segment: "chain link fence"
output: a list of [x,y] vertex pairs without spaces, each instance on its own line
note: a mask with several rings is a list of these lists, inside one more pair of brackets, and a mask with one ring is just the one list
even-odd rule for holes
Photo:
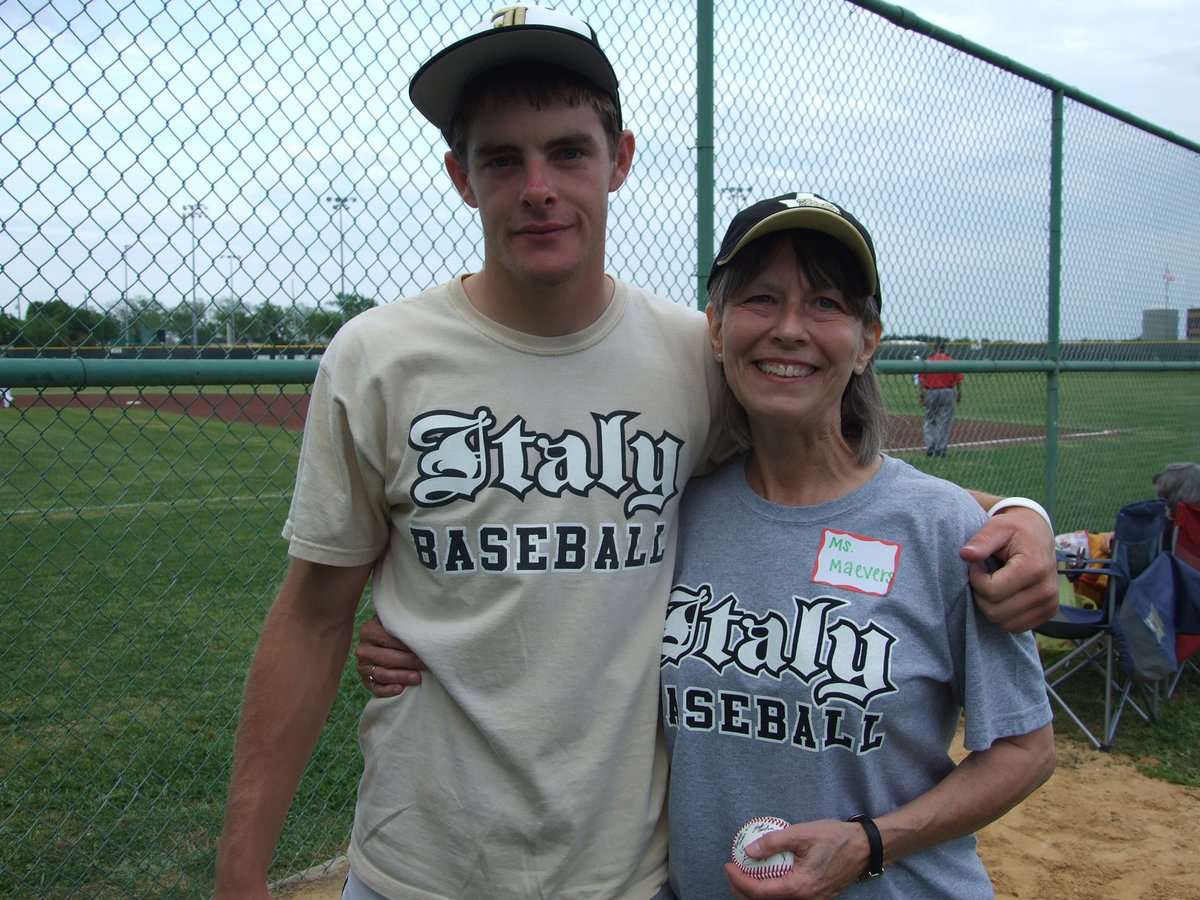
[[[44,3],[10,0],[0,14],[0,386],[2,636],[0,651],[0,894],[45,897],[202,897],[209,891],[243,675],[286,560],[280,537],[310,383],[322,346],[348,316],[481,266],[481,232],[473,214],[452,196],[438,135],[411,110],[405,84],[419,63],[488,11],[479,5]],[[633,13],[586,1],[559,4],[595,25],[621,76],[625,114],[639,141],[632,179],[612,198],[609,271],[694,306],[720,230],[741,204],[790,190],[812,191],[844,204],[869,226],[879,248],[885,330],[881,365],[894,418],[891,450],[966,486],[1047,498],[1063,530],[1105,527],[1120,504],[1151,494],[1150,477],[1169,461],[1200,456],[1200,148],[948,35],[885,3],[826,0],[693,6],[653,1]],[[359,766],[354,727],[362,697],[351,669],[295,803],[271,874],[278,879],[340,855],[346,842]],[[941,338],[966,378],[947,458],[926,458],[914,377]]]

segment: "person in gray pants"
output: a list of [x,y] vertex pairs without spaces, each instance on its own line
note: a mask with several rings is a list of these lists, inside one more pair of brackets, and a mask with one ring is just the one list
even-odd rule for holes
[[[920,402],[926,409],[924,432],[927,456],[945,457],[956,406],[962,399],[962,374],[955,372],[926,372],[920,374]],[[954,359],[946,353],[945,342],[939,341],[929,361],[948,361]]]

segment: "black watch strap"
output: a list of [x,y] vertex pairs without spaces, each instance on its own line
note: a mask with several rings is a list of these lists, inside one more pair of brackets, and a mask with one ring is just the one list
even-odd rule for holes
[[847,821],[856,822],[862,826],[866,833],[869,845],[869,861],[867,871],[857,880],[861,882],[883,876],[883,843],[879,829],[871,818],[861,814],[850,817]]

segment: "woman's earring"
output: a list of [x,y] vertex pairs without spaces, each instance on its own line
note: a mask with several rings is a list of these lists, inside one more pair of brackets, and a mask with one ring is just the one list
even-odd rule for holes
[[720,362],[723,361],[723,353],[721,352],[717,352],[716,355],[716,361]]

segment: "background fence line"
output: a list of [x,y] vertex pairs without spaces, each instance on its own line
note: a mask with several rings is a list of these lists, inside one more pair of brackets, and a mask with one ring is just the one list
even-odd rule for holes
[[[207,897],[244,671],[287,560],[279,534],[288,506],[309,388],[323,344],[350,315],[480,267],[481,230],[442,172],[440,137],[411,110],[406,79],[426,57],[485,14],[478,4],[307,5],[206,0],[185,6],[99,0],[71,7],[13,1],[0,19],[0,382],[14,404],[0,409],[0,635],[0,895],[58,897]],[[1200,457],[1200,146],[879,0],[678,4],[649,0],[634,13],[589,0],[556,4],[594,24],[621,78],[623,111],[639,142],[630,180],[612,197],[608,270],[683,304],[698,305],[718,234],[740,205],[791,190],[811,191],[841,202],[867,224],[879,249],[885,335],[879,365],[893,418],[888,448],[914,465],[973,488],[1045,498],[1062,530],[1106,528],[1119,505],[1151,494],[1151,478],[1168,461]],[[349,667],[329,723],[296,798],[272,874],[280,878],[336,856],[345,848],[359,766],[354,725],[364,696]],[[914,373],[940,368],[965,372],[964,393],[946,459],[924,457]],[[956,364],[925,363],[937,339],[946,339]]]

